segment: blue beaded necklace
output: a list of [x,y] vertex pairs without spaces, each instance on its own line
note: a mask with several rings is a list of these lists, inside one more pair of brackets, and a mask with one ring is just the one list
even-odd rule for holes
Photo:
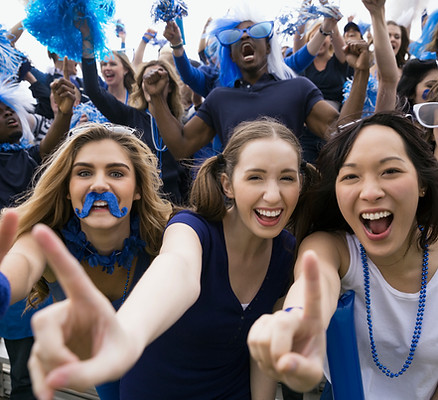
[[401,376],[409,367],[412,364],[414,356],[421,334],[424,310],[425,310],[428,269],[428,244],[425,245],[423,252],[421,287],[415,327],[408,356],[401,369],[395,373],[390,371],[390,369],[381,363],[378,356],[373,333],[373,327],[371,313],[371,301],[370,290],[369,271],[366,252],[361,243],[360,248],[364,279],[364,286],[367,315],[367,320],[371,351],[372,357],[374,362],[381,372],[385,374],[388,377],[392,378]]

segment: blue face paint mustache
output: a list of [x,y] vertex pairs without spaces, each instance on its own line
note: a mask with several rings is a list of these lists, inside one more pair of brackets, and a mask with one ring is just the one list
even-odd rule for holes
[[86,196],[82,211],[77,208],[75,210],[76,215],[80,218],[84,218],[88,216],[93,205],[95,201],[103,201],[107,202],[110,213],[115,217],[120,218],[126,215],[128,210],[125,206],[120,210],[116,196],[110,192],[99,193],[95,192],[89,192]]

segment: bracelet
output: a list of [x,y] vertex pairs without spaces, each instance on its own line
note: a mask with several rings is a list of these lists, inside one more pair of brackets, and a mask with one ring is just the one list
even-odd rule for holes
[[[142,38],[142,39],[146,44],[149,43],[150,40],[156,37],[156,34],[153,34],[149,32],[145,32]],[[145,36],[149,36],[149,38],[147,37]]]
[[170,48],[175,50],[176,49],[182,48],[184,44],[183,45],[183,41],[182,41],[176,45],[174,45],[170,44]]
[[333,33],[333,31],[327,32],[323,31],[321,25],[319,28],[319,31],[322,35],[327,36],[331,36]]
[[303,307],[295,306],[297,307],[289,307],[283,310],[283,311],[288,312],[289,312],[294,309],[299,309],[303,310]]
[[11,297],[11,290],[9,281],[5,275],[1,272],[0,273],[0,319],[2,318],[8,309]]

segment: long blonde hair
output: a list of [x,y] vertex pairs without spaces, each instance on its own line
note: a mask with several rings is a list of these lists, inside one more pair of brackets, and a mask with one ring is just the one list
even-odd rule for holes
[[[73,215],[73,209],[71,203],[68,199],[70,177],[74,161],[81,148],[88,143],[107,139],[112,140],[121,146],[125,150],[134,166],[137,188],[141,196],[139,200],[134,201],[132,211],[138,214],[140,222],[140,236],[146,243],[146,251],[153,256],[157,255],[161,246],[162,234],[166,223],[171,212],[171,204],[159,196],[162,184],[157,165],[157,158],[143,142],[136,136],[136,132],[130,128],[118,125],[89,123],[73,130],[71,136],[65,140],[51,156],[45,160],[39,171],[41,175],[34,187],[25,198],[24,202],[16,208],[19,215],[18,237],[23,234],[29,232],[36,223],[44,223],[56,231],[59,232]],[[39,296],[37,303],[43,299]]]

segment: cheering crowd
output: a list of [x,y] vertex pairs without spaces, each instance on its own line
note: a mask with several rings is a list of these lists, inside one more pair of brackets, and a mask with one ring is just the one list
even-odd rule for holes
[[[73,0],[66,9],[59,0],[35,0],[27,5],[27,17],[8,30],[0,26],[0,303],[0,330],[11,364],[11,400],[53,399],[57,389],[70,388],[81,391],[94,386],[100,399],[275,400],[280,386],[283,400],[303,399],[306,393],[321,386],[321,399],[438,399],[438,338],[433,320],[438,306],[438,161],[438,10],[422,13],[422,37],[410,40],[410,25],[387,19],[384,0],[360,0],[372,19],[369,26],[351,18],[341,27],[342,10],[326,1],[302,1],[298,19],[269,20],[252,5],[240,2],[221,17],[207,20],[200,38],[183,38],[183,2],[158,1],[154,14],[165,23],[162,41],[155,29],[146,29],[131,60],[124,44],[129,28],[117,21],[120,49],[106,49],[101,22],[114,13],[112,1]],[[54,67],[48,72],[39,71],[20,49],[20,37],[25,29],[46,45]],[[189,59],[183,46],[186,40],[199,40],[199,60]],[[63,31],[54,36],[47,18],[61,14]],[[147,45],[159,48],[157,59],[144,59]],[[280,44],[285,35],[293,35],[293,47]]]

